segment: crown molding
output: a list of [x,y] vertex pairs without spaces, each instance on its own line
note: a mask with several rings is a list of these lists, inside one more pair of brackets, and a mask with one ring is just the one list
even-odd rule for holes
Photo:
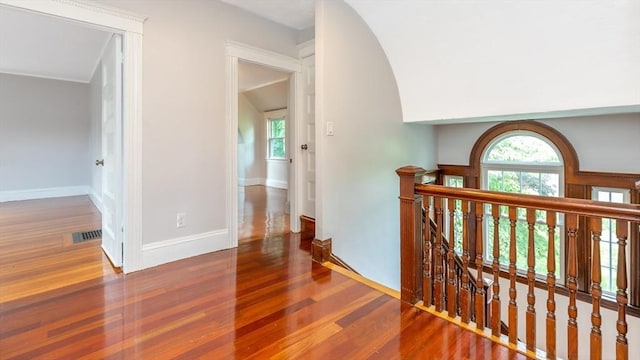
[[109,28],[143,34],[143,24],[147,17],[128,11],[84,0],[0,0],[0,6],[7,6],[20,9],[73,20]]

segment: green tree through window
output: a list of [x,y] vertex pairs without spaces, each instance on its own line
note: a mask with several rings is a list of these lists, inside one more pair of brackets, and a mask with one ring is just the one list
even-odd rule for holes
[[[557,150],[545,139],[541,139],[538,135],[518,132],[498,138],[488,146],[483,157],[482,168],[482,187],[486,190],[556,197],[562,196],[562,182],[563,164]],[[549,240],[546,222],[546,212],[537,210],[535,216],[534,232],[535,272],[546,276]],[[521,270],[526,270],[529,235],[525,209],[517,208],[516,235],[516,267]],[[509,265],[510,224],[507,206],[500,206],[500,220],[498,224],[500,253],[499,261],[502,266]],[[485,236],[485,256],[488,261],[493,261],[493,240],[495,228],[491,212],[491,205],[486,205],[484,230]],[[560,276],[561,243],[563,239],[563,218],[558,216],[554,242],[556,265],[556,276]]]
[[278,118],[274,119],[270,118],[268,120],[268,141],[269,159],[284,159],[286,155],[285,140],[285,135],[286,125],[285,118]]

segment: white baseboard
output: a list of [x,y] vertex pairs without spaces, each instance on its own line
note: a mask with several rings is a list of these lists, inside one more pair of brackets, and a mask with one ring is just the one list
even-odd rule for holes
[[88,195],[89,191],[88,186],[71,186],[67,187],[56,187],[52,188],[30,189],[22,190],[0,191],[0,202],[16,201],[38,199],[73,196],[84,195]]
[[101,194],[99,194],[94,190],[96,189],[91,189],[91,190],[89,193],[90,200],[91,200],[98,210],[102,213],[102,209],[103,205],[101,197]]
[[146,244],[142,246],[142,268],[147,268],[174,261],[207,253],[229,248],[229,235],[227,229],[221,229],[203,233]]
[[276,180],[270,179],[266,179],[266,181],[265,185],[269,187],[273,187],[283,189],[288,189],[288,182],[286,181]]
[[238,181],[240,186],[246,186],[261,185],[265,185],[265,179],[263,178],[240,178]]

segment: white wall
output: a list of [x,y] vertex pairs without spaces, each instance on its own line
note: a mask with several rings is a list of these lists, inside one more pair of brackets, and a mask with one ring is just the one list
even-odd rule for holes
[[74,195],[85,192],[90,182],[90,152],[89,85],[81,83],[44,79],[31,77],[0,74],[0,201],[33,198],[55,196]]
[[[578,155],[581,170],[588,171],[619,172],[626,173],[640,173],[640,164],[637,160],[637,154],[640,154],[640,114],[622,114],[556,119],[547,119],[538,121],[552,127],[564,135],[574,147]],[[497,123],[470,123],[453,125],[436,125],[438,148],[438,163],[445,164],[468,165],[470,152],[478,137]]]
[[289,82],[290,81],[287,80],[244,92],[244,94],[247,98],[254,106],[258,111],[263,112],[287,108],[288,104]]
[[238,97],[238,123],[239,131],[242,137],[242,142],[238,145],[243,149],[238,153],[243,155],[239,160],[238,166],[239,170],[239,181],[240,185],[251,185],[264,184],[266,175],[265,165],[266,151],[266,146],[264,142],[265,136],[265,125],[262,113],[256,109],[243,93],[240,93]]
[[562,0],[550,1],[524,1],[498,0],[477,2],[465,0],[414,0],[392,1],[347,0],[367,22],[384,48],[396,77],[402,102],[404,121],[427,121],[481,117],[497,115],[520,114],[634,105],[635,111],[640,110],[640,23],[637,19],[640,12],[640,2],[633,0],[609,1],[605,0],[587,1]]
[[316,2],[316,58],[317,94],[316,118],[322,130],[328,120],[334,122],[335,136],[326,136],[323,131],[317,131],[317,188],[316,237],[321,239],[332,238],[333,252],[366,277],[394,288],[399,289],[399,185],[395,170],[401,166],[412,164],[429,168],[435,165],[435,140],[433,128],[427,125],[403,124],[400,100],[394,77],[383,50],[363,20],[343,0]]
[[[226,195],[235,184],[227,184],[225,175],[227,162],[225,130],[225,40],[232,40],[296,57],[296,32],[233,7],[216,1],[194,0],[172,1],[116,0],[101,0],[105,4],[147,15],[144,27],[142,143],[142,203],[143,253],[172,249],[170,244],[184,244],[196,238],[193,247],[183,253],[172,250],[169,258],[174,259],[207,251],[211,242],[228,244]],[[176,229],[176,214],[180,212],[186,214],[186,227]],[[143,254],[145,265],[155,264],[159,256]]]
[[98,208],[101,209],[102,183],[102,167],[96,166],[94,161],[102,158],[102,94],[102,78],[101,63],[99,63],[94,73],[90,82],[90,133],[91,139],[90,160],[88,165],[90,168],[90,176],[89,191],[91,199]]

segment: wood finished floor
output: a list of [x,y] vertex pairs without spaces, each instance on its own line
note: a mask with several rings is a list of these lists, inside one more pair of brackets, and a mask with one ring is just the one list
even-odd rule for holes
[[[204,255],[125,275],[112,271],[97,242],[72,245],[66,240],[69,229],[81,230],[100,221],[87,198],[73,198],[0,204],[0,359],[367,359],[480,359],[525,358],[524,356],[427,313],[422,312],[378,291],[311,261],[309,252],[310,242],[289,233],[273,234],[284,228],[268,224],[267,205],[253,207],[257,225],[264,223],[269,236],[260,236],[257,230],[239,242],[238,248]],[[261,201],[259,189],[252,189],[256,204]],[[54,286],[37,285],[50,282],[42,279],[58,279]]]

